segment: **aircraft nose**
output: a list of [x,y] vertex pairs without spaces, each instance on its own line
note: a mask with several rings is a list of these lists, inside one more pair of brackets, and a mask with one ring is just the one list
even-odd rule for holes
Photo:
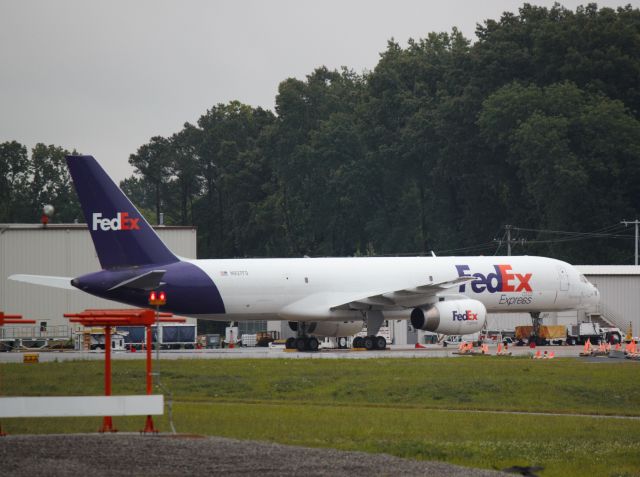
[[600,295],[598,290],[592,283],[588,283],[587,289],[584,297],[584,301],[589,305],[595,307],[599,304],[600,299]]

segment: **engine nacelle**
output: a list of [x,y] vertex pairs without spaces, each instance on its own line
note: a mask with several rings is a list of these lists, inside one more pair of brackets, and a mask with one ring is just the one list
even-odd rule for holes
[[[364,325],[362,321],[320,321],[318,322],[303,322],[306,327],[306,333],[310,335],[322,337],[345,337],[352,336],[361,331]],[[297,332],[300,322],[289,321],[289,328]]]
[[417,329],[450,335],[462,335],[475,333],[481,331],[486,321],[486,308],[482,303],[476,300],[468,299],[461,299],[448,301],[438,302],[426,309],[420,308],[415,308],[411,314],[411,324]]

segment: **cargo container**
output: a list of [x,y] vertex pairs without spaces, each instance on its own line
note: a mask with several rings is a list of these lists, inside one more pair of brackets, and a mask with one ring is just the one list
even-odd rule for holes
[[[564,341],[567,336],[567,328],[563,325],[541,325],[538,331],[538,338],[540,339],[552,341]],[[533,326],[517,326],[515,329],[515,334],[516,340],[524,341],[529,339],[533,333]]]
[[[193,324],[164,324],[160,326],[160,344],[162,349],[181,349],[179,348],[191,349],[195,348],[196,343],[197,325]],[[118,331],[126,332],[125,337],[125,344],[128,348],[132,346],[138,349],[142,349],[146,340],[145,327],[141,326],[117,326]],[[152,326],[152,342],[157,343],[157,333],[156,326]]]

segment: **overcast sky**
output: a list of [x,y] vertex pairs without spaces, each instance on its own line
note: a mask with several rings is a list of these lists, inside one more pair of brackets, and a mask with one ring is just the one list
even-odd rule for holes
[[[302,0],[167,1],[151,0],[106,0],[101,2],[86,0],[0,0],[0,142],[14,139],[32,148],[39,141],[94,155],[117,181],[133,173],[127,158],[154,135],[168,136],[180,130],[185,121],[194,122],[211,106],[236,99],[248,104],[273,109],[278,83],[288,77],[302,78],[320,65],[338,69],[342,64],[359,72],[373,69],[391,37],[405,46],[409,38],[422,38],[432,31],[450,31],[454,25],[475,42],[475,24],[487,19],[498,19],[502,11],[516,11],[523,2],[504,0],[384,0],[326,0],[313,2]],[[598,1],[599,6],[640,5],[640,1]],[[587,2],[566,1],[561,4],[570,9]],[[551,6],[554,1],[529,1],[533,4]]]

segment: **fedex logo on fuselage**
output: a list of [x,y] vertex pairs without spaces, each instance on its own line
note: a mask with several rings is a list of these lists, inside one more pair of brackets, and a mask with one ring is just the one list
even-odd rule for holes
[[129,217],[128,212],[118,212],[115,218],[103,218],[101,213],[93,213],[92,220],[92,230],[112,231],[125,230],[139,230],[140,228],[138,222],[141,219]]
[[455,310],[453,310],[452,313],[453,321],[477,321],[478,319],[478,313],[474,313],[470,310],[466,310],[465,313],[459,313]]
[[[456,265],[459,277],[466,276],[476,277],[476,279],[470,283],[471,289],[474,293],[481,293],[486,291],[490,293],[503,292],[532,292],[532,288],[529,282],[532,276],[532,273],[521,274],[513,273],[511,265],[494,265],[495,273],[489,273],[485,275],[481,273],[468,273],[471,268],[467,265]],[[459,286],[459,293],[465,293],[467,283]]]

